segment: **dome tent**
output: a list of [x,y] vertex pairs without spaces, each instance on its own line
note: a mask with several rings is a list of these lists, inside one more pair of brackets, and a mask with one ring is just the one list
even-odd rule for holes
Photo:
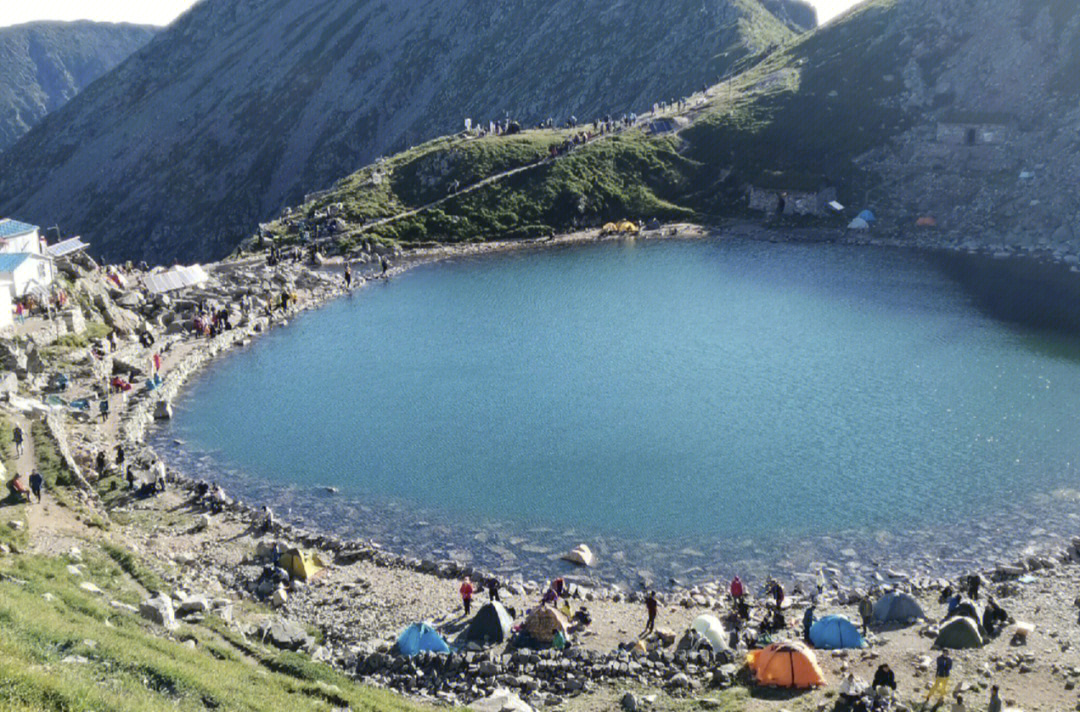
[[721,622],[716,616],[709,614],[704,614],[697,617],[692,623],[691,628],[703,638],[708,641],[714,652],[718,652],[729,648],[727,641],[728,637],[726,632]]
[[469,624],[464,633],[464,639],[468,641],[495,643],[500,643],[508,640],[513,620],[503,605],[497,601],[492,601],[480,608]]
[[569,634],[569,626],[566,617],[559,611],[554,608],[545,605],[541,605],[526,618],[523,628],[533,638],[540,643],[549,644],[553,641],[557,633],[561,632],[565,639]]
[[926,618],[925,613],[918,602],[911,595],[904,593],[888,593],[876,602],[873,608],[873,619],[879,623],[906,623],[913,620]]
[[747,662],[759,685],[805,689],[825,684],[822,672],[812,651],[800,642],[789,641],[770,645],[766,648],[749,653]]
[[449,653],[450,649],[443,637],[427,623],[415,623],[407,628],[400,635],[396,644],[398,652],[405,656],[412,656],[425,651],[440,653]]
[[809,633],[810,640],[815,648],[828,650],[861,648],[866,646],[865,641],[853,623],[844,616],[836,615],[830,615],[822,618],[813,624]]
[[857,217],[848,224],[848,229],[855,230],[864,230],[869,229],[870,225],[864,218]]
[[982,646],[984,641],[976,624],[969,618],[965,616],[956,616],[946,621],[939,632],[934,646],[940,648],[961,649],[977,648]]
[[868,209],[866,209],[859,213],[857,217],[863,220],[867,223],[872,223],[876,221],[876,217],[874,213]]

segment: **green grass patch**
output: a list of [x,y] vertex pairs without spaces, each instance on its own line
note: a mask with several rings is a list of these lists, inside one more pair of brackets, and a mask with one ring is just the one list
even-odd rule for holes
[[130,576],[149,592],[165,591],[165,584],[158,575],[143,564],[131,551],[110,543],[106,542],[101,545],[103,551]]
[[[110,597],[129,598],[129,592],[123,590],[122,571],[111,559],[87,563],[85,580],[93,580],[107,595],[93,595],[78,588],[79,580],[65,573],[62,560],[23,556],[0,584],[0,696],[5,710],[123,712],[201,711],[211,709],[250,712],[286,710],[329,712],[334,709],[402,711],[424,709],[392,694],[362,687],[329,668],[291,654],[280,654],[250,643],[251,654],[237,649],[232,642],[210,628],[183,626],[171,637],[134,614],[109,607]],[[194,640],[194,648],[183,643]]]
[[80,334],[66,334],[42,349],[44,356],[49,359],[56,359],[71,351],[89,346],[93,340],[105,338],[112,332],[112,328],[101,322],[88,322],[85,331]]

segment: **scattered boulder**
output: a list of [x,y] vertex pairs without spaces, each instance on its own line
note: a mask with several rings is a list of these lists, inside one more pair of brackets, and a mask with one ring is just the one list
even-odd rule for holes
[[304,626],[294,621],[278,617],[264,624],[261,634],[264,640],[279,648],[294,651],[314,647],[315,639],[309,634]]
[[516,694],[504,688],[497,688],[488,696],[471,704],[469,709],[479,712],[534,712],[534,708],[527,704]]
[[170,402],[165,399],[159,399],[155,405],[154,416],[155,420],[170,420],[173,416],[173,410]]
[[175,614],[172,601],[169,597],[162,595],[146,600],[140,605],[139,612],[141,616],[170,630],[176,628]]
[[184,617],[188,615],[202,613],[210,609],[210,603],[206,596],[202,595],[195,595],[187,598],[179,603],[176,609],[176,615],[180,617]]
[[564,561],[587,567],[594,565],[595,561],[595,556],[586,544],[580,544],[572,550],[561,557]]

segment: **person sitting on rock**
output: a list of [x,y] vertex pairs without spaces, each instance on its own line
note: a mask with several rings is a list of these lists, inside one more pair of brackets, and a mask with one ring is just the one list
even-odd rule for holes
[[988,601],[984,611],[982,624],[984,628],[989,636],[996,636],[1003,630],[1008,621],[1008,615],[1005,610],[996,603],[995,599],[991,597]]
[[568,597],[568,590],[565,581],[562,577],[556,577],[551,584],[551,589],[556,593],[559,598],[564,598]]
[[30,495],[20,473],[16,473],[14,477],[8,482],[8,487],[12,497],[18,499],[25,499],[28,504],[30,501]]
[[894,673],[887,663],[883,663],[877,668],[872,682],[872,686],[880,697],[884,690],[890,690],[895,693],[897,686]]
[[558,599],[558,595],[553,587],[549,587],[545,592],[541,600],[541,605],[549,605],[554,606]]

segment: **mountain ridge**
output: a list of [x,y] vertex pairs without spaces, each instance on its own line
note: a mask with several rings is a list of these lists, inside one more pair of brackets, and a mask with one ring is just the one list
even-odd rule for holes
[[0,28],[0,153],[8,148],[43,119],[45,115],[60,108],[83,89],[147,43],[159,31],[157,27],[124,23],[102,23],[86,21],[66,22],[39,21]]
[[170,260],[184,254],[204,259],[223,256],[260,221],[378,157],[462,127],[465,116],[484,122],[511,114],[527,123],[576,115],[582,120],[648,108],[655,101],[684,95],[791,40],[796,35],[754,0],[678,0],[660,5],[635,0],[539,3],[535,0],[434,2],[413,0],[390,7],[362,0],[307,2],[303,0],[207,0],[193,7],[156,39],[0,157],[0,211],[34,221],[48,220],[89,238],[107,257]]

